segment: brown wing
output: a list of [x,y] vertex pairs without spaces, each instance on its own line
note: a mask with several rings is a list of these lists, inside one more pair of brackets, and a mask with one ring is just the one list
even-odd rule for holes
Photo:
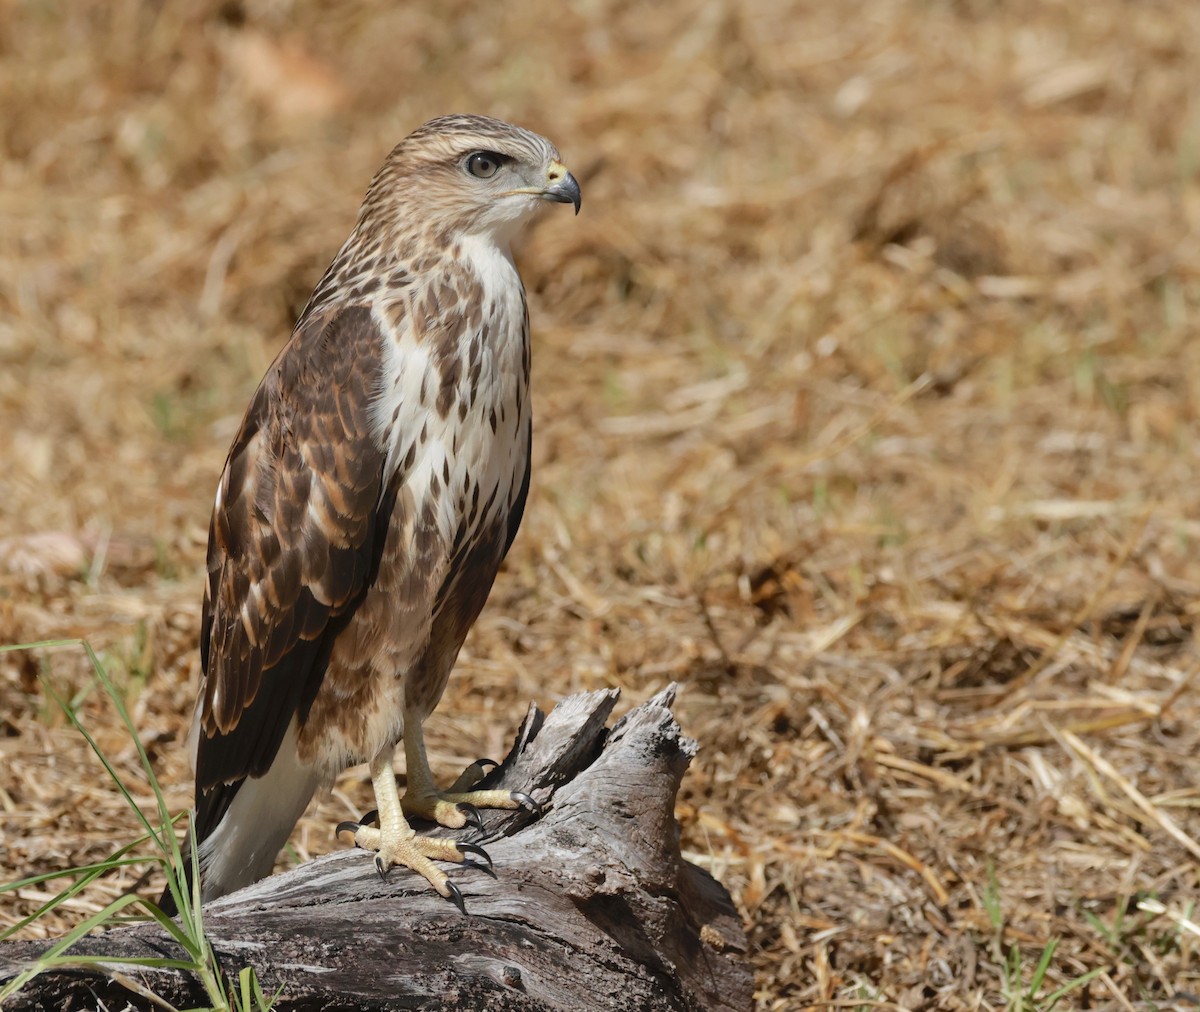
[[208,572],[201,631],[201,654],[204,682],[196,765],[197,834],[203,840],[217,825],[244,778],[268,771],[294,714],[304,719],[324,676],[333,644],[375,579],[392,503],[384,491],[385,450],[371,435],[370,407],[377,381],[383,339],[367,308],[351,307],[305,324],[281,353],[257,390],[226,463],[210,530]]

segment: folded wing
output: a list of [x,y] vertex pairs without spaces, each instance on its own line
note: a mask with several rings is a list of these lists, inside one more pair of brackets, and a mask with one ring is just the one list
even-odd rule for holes
[[376,394],[383,337],[368,308],[355,306],[328,313],[303,325],[277,359],[257,391],[226,462],[211,523],[201,637],[203,681],[197,745],[197,837],[202,841],[216,828],[245,778],[265,775],[295,715],[303,722],[325,674],[333,644],[376,578],[391,509],[385,474],[386,451],[372,431],[371,404]]

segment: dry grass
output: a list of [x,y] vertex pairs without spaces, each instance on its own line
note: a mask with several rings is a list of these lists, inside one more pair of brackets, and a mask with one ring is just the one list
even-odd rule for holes
[[[1101,968],[1064,1006],[1178,1008],[1200,989],[1199,941],[1180,921],[1200,893],[1200,658],[1192,642],[1199,606],[1200,4],[880,0],[854,3],[471,4],[141,3],[134,0],[1,0],[0,23],[0,642],[86,635],[122,681],[176,808],[189,801],[181,739],[195,683],[200,574],[211,490],[242,407],[351,220],[366,181],[391,143],[431,114],[462,109],[510,117],[554,137],[584,186],[583,215],[550,215],[521,251],[535,324],[535,484],[525,526],[429,733],[438,772],[502,749],[530,697],[546,705],[574,690],[616,684],[630,704],[679,679],[684,727],[704,746],[679,804],[686,849],[728,884],[748,922],[763,1007],[1004,1008],[1014,953],[1026,988],[1045,945],[1060,938],[1039,995]],[[69,692],[86,684],[81,654],[0,657],[0,877],[88,861],[134,833],[133,820],[38,689],[39,669]],[[367,788],[356,770],[293,838],[301,858],[335,847],[329,823],[365,807]],[[98,702],[87,709],[102,741],[132,770],[133,751]],[[32,908],[30,897],[0,910],[1,924]]]

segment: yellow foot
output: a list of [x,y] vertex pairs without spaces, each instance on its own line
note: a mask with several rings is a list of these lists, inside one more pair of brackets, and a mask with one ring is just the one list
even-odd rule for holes
[[483,790],[481,791],[455,792],[407,793],[402,800],[402,809],[407,818],[417,817],[426,819],[448,828],[461,828],[470,824],[481,831],[484,827],[479,808],[515,810],[524,806],[532,811],[540,811],[540,806],[525,792],[501,790]]
[[479,809],[515,810],[523,807],[536,814],[541,812],[541,806],[526,792],[503,790],[475,790],[471,789],[484,778],[486,767],[499,765],[491,760],[481,759],[470,765],[448,791],[440,791],[419,781],[412,783],[401,801],[402,809],[406,818],[419,817],[453,829],[461,828],[469,824],[480,830],[484,828]]
[[337,828],[337,834],[350,831],[357,847],[375,852],[375,867],[385,881],[392,868],[399,866],[407,867],[425,878],[441,896],[450,900],[465,914],[465,907],[460,891],[433,862],[444,861],[461,864],[474,855],[480,857],[487,864],[476,866],[491,872],[492,862],[485,850],[477,845],[449,840],[417,836],[409,831],[389,835],[371,826],[353,822],[342,822]]

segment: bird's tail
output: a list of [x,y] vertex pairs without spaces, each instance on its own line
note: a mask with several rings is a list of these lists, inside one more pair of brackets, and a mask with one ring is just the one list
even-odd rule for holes
[[[241,781],[231,802],[215,826],[198,843],[202,901],[207,902],[246,886],[270,874],[277,856],[316,790],[319,780],[313,769],[299,762],[295,745],[295,726],[293,722],[267,774]],[[178,912],[169,887],[158,902],[160,909],[172,916]],[[192,860],[186,846],[183,850],[183,869],[188,894],[192,887]]]

